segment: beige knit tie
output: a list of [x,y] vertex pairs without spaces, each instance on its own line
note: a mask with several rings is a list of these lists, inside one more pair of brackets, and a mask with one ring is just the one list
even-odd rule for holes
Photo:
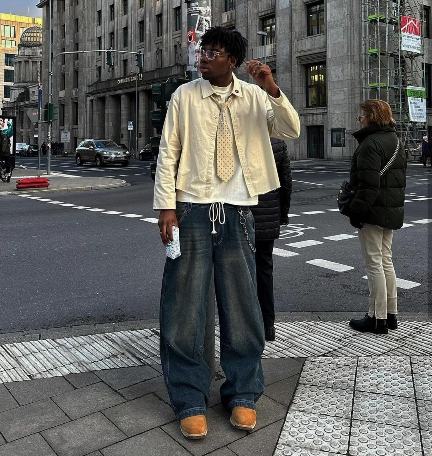
[[228,182],[232,177],[234,173],[234,163],[233,136],[232,131],[229,127],[228,120],[229,112],[228,107],[231,102],[231,98],[224,102],[219,99],[214,98],[219,107],[220,111],[216,139],[216,172],[218,177],[224,182]]

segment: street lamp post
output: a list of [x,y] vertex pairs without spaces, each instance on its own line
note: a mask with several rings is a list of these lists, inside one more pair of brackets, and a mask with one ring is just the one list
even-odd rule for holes
[[47,174],[50,175],[51,173],[51,161],[52,139],[52,111],[53,87],[52,89],[53,81],[52,79],[53,75],[53,62],[52,49],[53,45],[52,41],[53,35],[53,0],[49,0],[49,16],[50,14],[49,23],[49,77],[48,86],[49,84],[48,97],[48,140],[47,163]]
[[264,31],[257,31],[257,35],[265,37],[264,38],[264,64],[266,64],[267,58],[267,39],[268,33]]

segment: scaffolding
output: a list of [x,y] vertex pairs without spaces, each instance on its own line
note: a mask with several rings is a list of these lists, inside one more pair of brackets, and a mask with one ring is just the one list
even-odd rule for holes
[[418,20],[423,26],[423,4],[417,0],[362,0],[363,38],[363,99],[381,99],[386,101],[391,105],[397,125],[397,132],[408,156],[412,157],[416,155],[422,138],[426,134],[426,123],[413,122],[410,117],[409,104],[407,93],[407,87],[425,87],[425,72],[423,42],[420,50],[412,51],[403,50],[401,21],[404,16]]

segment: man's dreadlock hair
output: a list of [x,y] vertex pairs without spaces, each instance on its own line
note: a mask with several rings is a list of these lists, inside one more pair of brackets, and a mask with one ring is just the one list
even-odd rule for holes
[[247,40],[236,30],[229,29],[225,27],[217,26],[208,29],[201,38],[201,46],[212,45],[219,45],[224,48],[227,53],[235,58],[236,62],[235,66],[238,67],[242,64],[246,56],[247,44]]

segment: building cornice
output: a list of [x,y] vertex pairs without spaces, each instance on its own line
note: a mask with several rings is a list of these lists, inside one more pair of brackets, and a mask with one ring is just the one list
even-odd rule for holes
[[49,2],[49,0],[41,0],[36,6],[39,8],[41,8],[48,4]]

